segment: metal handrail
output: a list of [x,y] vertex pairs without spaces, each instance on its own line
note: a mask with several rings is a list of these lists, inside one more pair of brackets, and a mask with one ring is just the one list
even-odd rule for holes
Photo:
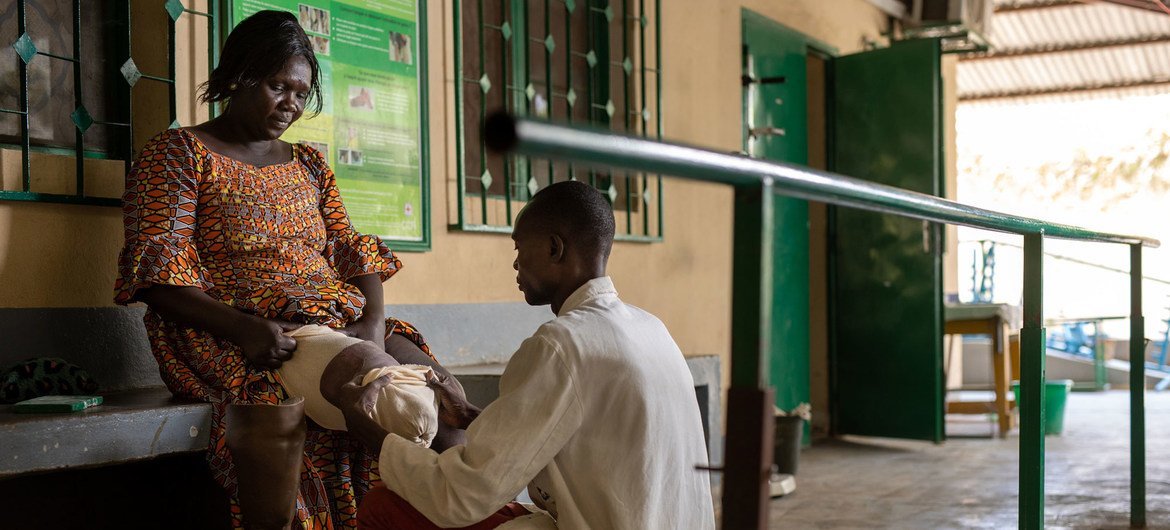
[[878,212],[1018,234],[1041,234],[1048,237],[1159,247],[1159,241],[1151,238],[1102,232],[984,209],[921,193],[791,164],[763,160],[680,144],[662,142],[588,127],[559,125],[548,122],[500,115],[489,118],[485,126],[485,136],[490,148],[502,151],[514,150],[528,156],[556,158],[587,164],[598,164],[626,170],[659,173],[701,181],[741,186],[770,185],[777,194]]
[[1108,233],[987,210],[915,192],[794,165],[761,160],[686,145],[655,141],[577,126],[572,127],[498,114],[486,120],[484,135],[488,148],[617,169],[656,173],[735,186],[736,196],[733,273],[732,385],[729,389],[723,509],[724,527],[766,526],[771,433],[765,425],[771,414],[771,391],[765,369],[771,346],[770,319],[772,272],[772,196],[776,194],[877,212],[1024,235],[1023,326],[1021,330],[1020,477],[1019,528],[1044,527],[1044,395],[1045,333],[1042,315],[1043,238],[1047,237],[1121,244],[1130,246],[1130,332],[1131,336],[1130,417],[1131,527],[1145,527],[1145,444],[1142,288],[1142,247],[1159,247],[1158,239]]

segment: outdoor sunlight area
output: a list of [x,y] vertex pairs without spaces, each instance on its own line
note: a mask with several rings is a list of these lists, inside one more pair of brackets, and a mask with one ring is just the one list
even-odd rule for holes
[[[957,111],[958,201],[999,211],[1111,232],[1170,240],[1166,206],[1170,193],[1170,94],[1113,95],[1001,100],[960,104]],[[1128,315],[1128,250],[1121,246],[1049,239],[1045,243],[1045,317],[1058,319],[1119,316]],[[959,300],[1018,304],[1021,296],[1022,260],[1020,237],[966,228],[959,228]],[[1164,248],[1145,250],[1145,311],[1148,338],[1163,341],[1170,297],[1170,251]],[[1126,322],[1114,319],[1105,323],[1107,333],[1128,334]],[[996,241],[991,267],[985,267],[987,241]]]

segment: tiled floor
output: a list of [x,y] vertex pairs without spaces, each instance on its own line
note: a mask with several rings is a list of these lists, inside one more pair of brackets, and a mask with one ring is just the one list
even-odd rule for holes
[[[1018,429],[1006,440],[986,438],[952,438],[942,445],[884,439],[848,437],[818,444],[802,452],[795,493],[772,501],[770,528],[820,529],[883,528],[911,529],[1016,528],[1018,504]],[[1117,529],[1129,528],[1129,438],[1128,393],[1122,390],[1102,393],[1073,393],[1069,399],[1063,435],[1047,437],[1046,492],[1046,528]],[[1147,394],[1147,528],[1170,529],[1170,392]],[[991,432],[992,425],[972,424],[969,419],[948,423],[948,432]]]

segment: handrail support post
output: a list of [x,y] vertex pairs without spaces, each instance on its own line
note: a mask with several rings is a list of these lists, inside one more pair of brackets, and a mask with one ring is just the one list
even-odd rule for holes
[[1142,245],[1133,243],[1130,247],[1131,270],[1130,365],[1130,440],[1131,504],[1130,527],[1143,529],[1146,525],[1146,482],[1145,413],[1144,402],[1145,380],[1145,327],[1142,306]]
[[1045,330],[1043,326],[1043,232],[1024,235],[1023,326],[1020,339],[1021,352],[1020,401],[1017,405],[1021,415],[1019,448],[1020,456],[1019,464],[1020,484],[1019,529],[1041,529],[1044,525],[1044,482],[1045,442],[1044,438],[1046,358],[1045,343]]
[[774,392],[770,385],[770,366],[773,293],[773,213],[774,191],[769,180],[760,185],[735,187],[733,240],[731,385],[728,392],[727,444],[725,448],[722,505],[723,528],[764,529],[768,527],[774,424]]

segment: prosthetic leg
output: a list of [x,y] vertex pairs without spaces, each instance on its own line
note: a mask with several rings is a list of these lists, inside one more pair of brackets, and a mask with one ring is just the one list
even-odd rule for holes
[[306,431],[303,397],[294,397],[279,405],[259,404],[232,404],[228,406],[225,419],[226,427],[226,444],[232,455],[237,477],[239,501],[245,526],[253,530],[274,530],[290,528],[294,518],[296,498],[299,487]]

